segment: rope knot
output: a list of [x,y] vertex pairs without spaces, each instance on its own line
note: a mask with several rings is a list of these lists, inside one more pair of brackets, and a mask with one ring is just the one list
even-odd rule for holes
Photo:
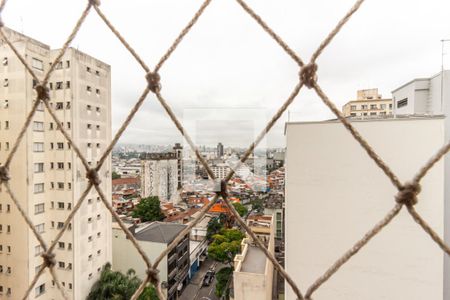
[[220,190],[216,193],[219,195],[224,199],[226,198],[228,194],[227,191],[227,182],[225,180],[221,180],[220,183]]
[[100,6],[101,3],[100,0],[89,0],[89,3],[94,6]]
[[101,181],[98,175],[98,173],[96,169],[92,168],[87,172],[86,177],[91,183],[97,186],[101,184]]
[[10,180],[9,171],[5,166],[0,166],[0,181],[2,182],[6,182]]
[[316,63],[314,62],[310,62],[310,63],[302,67],[300,71],[300,78],[303,83],[304,83],[306,87],[311,88],[314,86],[317,80],[317,74],[316,74],[318,67]]
[[56,264],[55,255],[54,253],[50,253],[44,252],[46,253],[41,254],[42,259],[43,258],[45,266],[49,267],[50,268],[54,266]]
[[49,95],[49,89],[46,87],[40,84],[38,86],[37,84],[35,88],[37,93],[37,98],[40,100],[48,100],[50,98]]
[[412,206],[416,204],[418,202],[417,197],[421,190],[421,188],[420,184],[416,183],[410,183],[408,182],[399,189],[399,191],[395,197],[396,202],[400,204],[403,204],[407,206]]
[[151,269],[147,269],[146,273],[147,273],[150,283],[152,283],[155,287],[159,282],[159,278],[158,273],[159,275],[159,271],[158,269],[150,268]]
[[146,75],[146,81],[147,79],[149,89],[154,93],[156,93],[160,91],[161,90],[160,77],[158,73],[148,72]]

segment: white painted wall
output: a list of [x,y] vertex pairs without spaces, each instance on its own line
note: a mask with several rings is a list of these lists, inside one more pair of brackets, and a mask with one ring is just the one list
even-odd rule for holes
[[[339,122],[323,122],[319,123],[295,123],[287,125],[286,226],[286,269],[303,292],[320,276],[346,251],[382,218],[395,204],[394,196],[397,192],[390,181]],[[321,287],[313,296],[314,300],[327,299],[409,299],[443,299],[443,252],[412,219],[404,208],[389,225]],[[399,177],[401,181],[409,180],[417,171],[444,143],[444,118],[430,119],[399,119],[368,121],[355,121],[353,124]],[[422,181],[422,188],[416,208],[438,234],[443,236],[444,204],[444,176],[443,162],[439,162]],[[290,287],[286,285],[286,299],[296,299]]]

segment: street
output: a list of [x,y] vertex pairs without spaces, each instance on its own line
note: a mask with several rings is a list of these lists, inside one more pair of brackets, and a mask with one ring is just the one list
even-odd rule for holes
[[216,280],[215,276],[211,284],[208,286],[201,287],[203,279],[206,273],[211,266],[216,265],[215,270],[216,272],[225,266],[225,265],[215,262],[211,260],[207,259],[203,264],[198,271],[191,280],[189,284],[185,289],[179,299],[184,300],[220,300],[215,294],[215,290]]

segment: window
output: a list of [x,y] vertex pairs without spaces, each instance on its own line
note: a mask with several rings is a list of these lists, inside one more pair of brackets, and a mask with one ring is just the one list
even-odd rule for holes
[[96,95],[99,96],[100,96],[100,89],[96,89]]
[[49,125],[49,130],[53,130],[54,129],[54,125],[53,122],[50,122]]
[[52,90],[53,90],[53,84],[51,81],[49,84],[49,89]]
[[361,109],[365,110],[366,109],[369,107],[366,105],[361,105]]
[[38,70],[44,71],[43,70],[43,61],[35,58],[32,58],[32,67]]
[[5,150],[8,151],[9,149],[9,142],[6,142],[5,145]]
[[100,74],[100,73],[97,69],[95,72],[96,77],[97,76],[101,75]]
[[58,267],[63,269],[64,267],[65,269],[65,263],[60,261],[58,263]]
[[57,102],[56,105],[56,110],[61,110],[65,107],[64,106],[63,102]]
[[59,229],[63,228],[64,224],[64,222],[58,222],[57,225],[57,229]]
[[11,274],[11,267],[7,267],[6,275],[7,273],[8,275]]
[[72,290],[72,283],[70,283],[68,285],[70,290],[71,288]]
[[50,144],[50,150],[53,150],[54,148],[54,144],[52,141]]
[[44,131],[44,123],[42,122],[34,121],[33,124],[33,131]]
[[97,216],[97,220],[101,219],[101,215],[99,213]]
[[91,261],[92,259],[92,254],[88,256],[88,261]]
[[64,148],[64,143],[60,142],[58,143],[57,144],[57,149],[59,150],[63,150]]
[[4,100],[4,105],[3,105],[5,109],[9,108],[9,101],[8,100]]
[[96,125],[96,130],[100,130],[100,125]]
[[88,276],[88,279],[92,279],[93,276],[91,272]]
[[9,80],[6,78],[5,77],[3,85],[4,87],[8,87],[9,85]]
[[68,166],[67,165],[68,169],[71,169],[71,163],[70,162],[67,164]]
[[87,129],[91,129],[92,128],[92,124],[87,124]]
[[[72,270],[72,263],[68,263],[67,269]],[[71,286],[71,284],[68,285]]]
[[44,163],[34,163],[34,173],[40,173],[44,171]]
[[67,122],[67,128],[70,129],[71,127],[71,122]]
[[11,212],[10,211],[10,204],[7,204],[7,213]]
[[389,104],[389,109],[392,109],[392,104]]
[[34,191],[35,195],[37,193],[43,193],[44,191],[44,183],[36,183],[38,184],[34,184]]
[[50,169],[54,169],[54,164],[52,161],[50,164]]
[[91,242],[93,240],[92,236],[88,236],[88,242]]
[[41,245],[37,245],[36,247],[35,245],[35,256],[36,256],[40,255],[43,251]]
[[35,214],[39,214],[44,212],[45,211],[45,207],[44,203],[38,203],[40,204],[36,204],[35,207]]
[[377,105],[375,104],[371,104],[370,107],[370,109],[377,109]]
[[356,113],[351,113],[350,116],[352,117],[356,116]]
[[90,148],[92,147],[92,144],[91,143],[87,143],[87,147]]
[[99,113],[100,113],[100,109],[101,111],[100,107],[96,107],[96,112]]
[[86,67],[86,70],[89,74],[91,71],[90,67]]
[[71,250],[72,248],[72,244],[70,243],[68,243],[68,250]]
[[357,109],[357,106],[355,105],[351,105],[350,109],[353,111]]
[[101,255],[101,250],[98,250],[97,253],[97,255]]
[[378,114],[375,112],[371,112],[370,115],[373,116]]
[[11,226],[9,225],[7,225],[7,233],[11,233]]
[[62,69],[63,65],[62,61],[59,61],[56,66],[56,69]]
[[61,249],[65,249],[65,243],[63,242],[58,242],[58,248]]
[[382,112],[380,112],[379,115],[386,115],[386,112],[384,111]]
[[35,228],[38,233],[44,233],[45,229],[45,225],[44,223],[40,223],[42,224],[35,225]]
[[2,63],[5,67],[6,66],[8,65],[8,58],[6,57],[4,57]]
[[58,209],[64,209],[64,202],[58,202]]
[[70,109],[71,107],[71,103],[70,102],[66,102],[66,109]]
[[64,163],[62,162],[58,162],[57,164],[57,168],[60,169],[64,169]]
[[100,143],[97,143],[96,146],[98,148],[102,147],[101,146]]
[[91,86],[87,86],[86,89],[86,90],[89,94],[92,90]]
[[50,182],[50,189],[54,189],[54,182]]
[[64,189],[64,183],[62,182],[58,182],[57,184],[57,188],[61,190]]
[[[71,190],[72,186],[70,182],[66,184],[68,185],[67,186],[68,190]],[[70,209],[70,208],[69,207],[69,209]]]
[[70,81],[66,81],[66,89],[70,89],[71,85]]
[[66,62],[66,68],[70,68],[70,62],[68,59]]
[[4,266],[0,265],[0,273],[3,273],[3,267]]
[[408,98],[405,98],[397,102],[397,108],[400,108],[408,105]]
[[91,105],[87,105],[86,110],[87,108],[87,110],[89,113],[92,109]]
[[5,121],[5,129],[4,127],[5,130],[9,129],[9,121]]
[[36,297],[41,295],[45,293],[45,284],[43,284],[35,288],[35,295]]
[[386,109],[386,104],[380,104],[380,109]]
[[91,223],[92,222],[92,218],[90,216],[88,219],[88,223]]
[[44,152],[44,143],[39,142],[35,142],[34,144],[33,142],[33,151],[36,152]]
[[60,82],[56,82],[55,89],[55,90],[59,90],[63,89],[63,83],[61,80]]

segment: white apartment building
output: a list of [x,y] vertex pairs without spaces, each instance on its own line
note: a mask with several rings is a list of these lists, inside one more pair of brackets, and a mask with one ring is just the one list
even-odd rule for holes
[[216,179],[223,179],[227,176],[231,169],[227,163],[218,163],[210,167]]
[[[39,232],[48,244],[53,240],[87,185],[84,168],[66,140],[57,129],[57,125],[41,104],[10,166],[11,186],[18,199]],[[75,49],[69,48],[49,80],[50,102],[62,124],[93,167],[111,140],[111,123],[110,66]],[[111,217],[96,193],[92,190],[55,249],[56,271],[69,299],[85,299],[100,273],[101,267],[111,259]],[[6,192],[0,190],[0,299],[21,299],[43,261],[41,257],[42,249]],[[35,83],[22,64],[3,40],[0,45],[0,162],[4,162],[15,141],[36,98]],[[49,68],[50,64],[59,52],[40,42],[4,27],[6,34],[40,79]],[[47,270],[37,282],[33,289],[29,299],[62,299]],[[101,186],[107,196],[111,195],[111,166],[108,159],[99,173],[102,182]]]
[[[241,253],[235,256],[234,261],[233,284],[233,300],[268,300],[272,299],[272,292],[274,268],[272,263],[266,256],[262,250],[254,243],[249,235],[241,241]],[[270,253],[274,254],[274,227],[273,216],[269,215],[263,215],[261,216],[253,216],[248,219],[247,224],[253,232],[267,248]]]
[[[394,106],[394,114],[399,118],[405,115],[445,115],[445,141],[450,141],[450,70],[445,70],[429,78],[421,78],[415,79],[407,83],[392,91]],[[445,226],[444,239],[448,245],[450,242],[450,158],[448,154],[444,157],[445,187],[444,218]],[[444,299],[450,299],[450,258],[444,255],[445,274],[444,295]]]
[[[285,268],[303,292],[395,206],[396,188],[339,121],[322,122],[288,123],[286,129],[287,152],[286,157],[285,252]],[[449,281],[444,276],[444,253],[403,208],[391,223],[390,223],[313,294],[311,298],[340,300],[355,299],[406,299],[411,300],[434,299],[450,299],[444,295],[444,284]],[[351,121],[355,127],[399,178],[403,182],[411,179],[425,162],[447,141],[444,136],[444,118],[440,116]],[[423,179],[418,204],[414,207],[440,236],[444,236],[444,161],[435,165]],[[286,284],[286,299],[296,299],[291,288]]]
[[177,203],[180,197],[178,195],[177,191],[181,188],[183,175],[182,162],[182,149],[180,144],[176,144],[173,152],[157,153],[143,153],[141,156],[141,197],[158,196],[161,201],[169,201]]

